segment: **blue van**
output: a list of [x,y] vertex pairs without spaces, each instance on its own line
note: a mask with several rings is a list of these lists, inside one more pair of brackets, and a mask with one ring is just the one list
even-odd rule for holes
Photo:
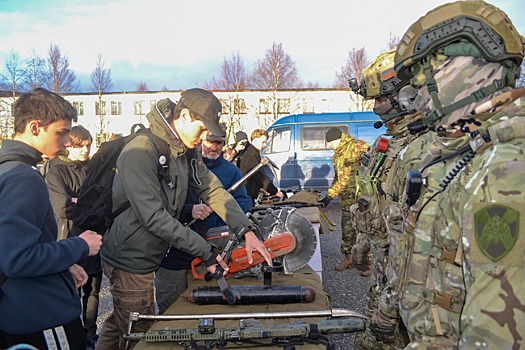
[[274,122],[267,130],[269,136],[267,144],[261,152],[261,156],[267,157],[277,164],[280,169],[276,171],[278,178],[274,181],[281,189],[314,189],[322,191],[327,190],[333,181],[334,171],[332,164],[333,149],[329,148],[325,137],[327,129],[338,126],[344,133],[365,141],[372,146],[375,140],[387,130],[384,126],[377,129],[373,125],[381,119],[372,112],[342,112],[340,113],[298,114],[283,117]]

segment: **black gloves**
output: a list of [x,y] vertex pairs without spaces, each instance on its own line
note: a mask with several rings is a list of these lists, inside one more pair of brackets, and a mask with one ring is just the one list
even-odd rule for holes
[[325,198],[321,198],[318,202],[319,203],[321,203],[323,207],[324,207],[328,206],[329,202],[330,204],[331,198],[327,197],[323,197]]

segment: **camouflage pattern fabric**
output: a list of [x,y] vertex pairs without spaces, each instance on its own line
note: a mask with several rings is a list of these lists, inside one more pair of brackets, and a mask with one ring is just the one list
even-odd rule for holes
[[[398,249],[397,255],[407,258],[391,262],[386,271],[394,270],[392,276],[399,279],[399,310],[411,340],[407,348],[436,349],[521,349],[524,335],[523,316],[525,309],[525,293],[522,287],[524,270],[525,232],[519,221],[525,213],[523,201],[525,162],[525,99],[515,97],[525,95],[525,89],[513,91],[503,88],[494,94],[450,113],[439,121],[438,135],[420,166],[426,183],[417,202],[410,208],[389,208],[385,215],[391,223],[388,227],[389,233],[401,232],[390,249]],[[440,101],[446,106],[499,79],[504,73],[499,65],[471,57],[449,57],[434,72]],[[417,107],[426,115],[433,111],[432,100],[424,87],[418,91]],[[448,157],[445,161],[431,165],[427,160]],[[399,213],[405,218],[400,226]]]
[[[461,314],[459,326],[458,348],[511,349],[522,349],[525,345],[525,329],[524,325],[525,305],[525,291],[523,287],[525,268],[525,227],[522,222],[525,217],[525,205],[524,201],[525,183],[523,179],[525,172],[525,99],[522,97],[502,107],[497,112],[475,116],[482,125],[470,142],[476,154],[446,191],[440,203],[440,210],[444,215],[440,216],[436,226],[447,229],[449,236],[458,238],[464,275],[460,275],[465,282],[466,298],[461,300]],[[525,96],[525,87],[517,94]]]
[[369,147],[367,143],[364,141],[356,139],[349,135],[342,134],[341,140],[332,158],[332,161],[334,169],[334,178],[332,183],[326,194],[331,200],[339,195],[341,206],[350,206],[355,203],[355,199],[356,185],[355,178],[361,157],[361,154],[367,151]]
[[[502,79],[503,74],[506,72],[502,64],[488,62],[480,58],[466,56],[439,58],[444,56],[438,56],[436,63],[440,65],[435,68],[433,75],[437,82],[438,86],[438,96],[443,106],[447,106],[468,96],[478,89],[492,84],[495,79]],[[425,115],[432,113],[434,109],[434,104],[425,84],[419,90],[414,103],[417,110],[421,112]],[[472,105],[470,104],[442,117],[437,123],[444,125],[443,129],[449,129],[458,119],[470,114],[472,110]],[[413,80],[417,83],[417,80],[422,79],[423,73],[419,73]]]
[[356,232],[351,222],[352,218],[350,211],[351,205],[355,203],[356,183],[355,179],[362,153],[366,152],[369,147],[365,141],[359,140],[343,133],[339,144],[332,158],[334,170],[334,178],[332,183],[327,192],[327,197],[331,199],[339,196],[340,200],[342,213],[341,224],[342,239],[341,244],[341,251],[343,254],[350,253],[352,247],[356,242]]
[[[439,202],[444,195],[442,191],[442,182],[458,164],[458,160],[452,159],[429,166],[429,162],[453,154],[468,142],[468,137],[457,139],[436,139],[430,148],[430,153],[420,164],[419,168],[426,183],[417,202],[409,208],[404,208],[405,225],[394,250],[399,254],[399,250],[404,249],[405,261],[396,261],[391,265],[404,266],[406,270],[397,272],[397,276],[401,278],[399,312],[407,329],[412,345],[423,348],[454,348],[457,341],[461,302],[465,295],[465,290],[461,277],[461,266],[458,256],[457,237],[450,237],[447,229],[440,230],[435,227],[436,218],[444,214],[439,211]],[[438,233],[442,233],[444,237],[438,237]],[[402,242],[406,245],[403,249]]]
[[[358,198],[364,198],[369,204],[368,206],[356,205],[356,212],[359,234],[366,234],[371,243],[372,269],[370,284],[366,297],[366,315],[371,317],[378,312],[378,303],[380,295],[386,286],[386,269],[389,259],[389,244],[386,226],[382,214],[387,206],[398,202],[402,194],[403,188],[394,185],[401,176],[397,168],[399,167],[397,160],[399,153],[415,140],[426,133],[426,129],[414,134],[410,133],[407,128],[408,124],[422,119],[422,115],[418,112],[399,119],[389,127],[388,136],[392,136],[388,141],[388,147],[384,153],[378,152],[379,137],[375,142],[370,152],[370,161],[368,167],[361,167],[359,172]],[[405,337],[400,334],[387,340],[378,340],[369,326],[365,331],[356,335],[356,348],[361,349],[402,349],[406,343]],[[399,316],[397,316],[384,321],[399,325]]]
[[352,218],[350,210],[350,206],[341,206],[341,214],[342,212],[341,221],[341,231],[342,235],[341,246],[341,250],[342,254],[350,253],[353,246],[356,242],[356,231],[351,223]]

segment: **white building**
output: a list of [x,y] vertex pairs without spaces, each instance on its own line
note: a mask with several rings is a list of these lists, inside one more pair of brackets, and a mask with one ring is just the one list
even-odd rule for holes
[[[362,99],[357,100],[355,95],[348,89],[302,89],[271,91],[266,90],[226,91],[213,91],[220,100],[223,107],[222,121],[226,124],[230,137],[229,142],[233,141],[232,136],[237,130],[243,130],[249,135],[256,128],[266,129],[273,121],[283,116],[291,114],[334,112],[341,112],[363,110],[357,106],[363,104]],[[112,134],[129,134],[132,126],[137,123],[147,124],[146,115],[153,104],[164,98],[170,98],[173,102],[179,101],[181,90],[175,91],[147,92],[133,92],[105,93],[100,96],[96,93],[63,94],[64,98],[71,102],[78,112],[78,123],[87,128],[96,139],[95,145],[108,138]],[[10,106],[13,98],[5,96],[0,98],[5,106]],[[3,113],[10,114],[10,108],[2,108]]]

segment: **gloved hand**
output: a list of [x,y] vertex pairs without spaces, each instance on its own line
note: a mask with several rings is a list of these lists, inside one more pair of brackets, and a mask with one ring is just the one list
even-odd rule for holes
[[399,320],[394,318],[389,317],[379,310],[376,310],[370,319],[370,326],[369,326],[371,334],[378,340],[389,343],[393,342],[395,339],[398,324]]
[[331,198],[327,197],[323,197],[325,198],[322,198],[317,202],[322,204],[322,207],[327,207],[331,200]]

